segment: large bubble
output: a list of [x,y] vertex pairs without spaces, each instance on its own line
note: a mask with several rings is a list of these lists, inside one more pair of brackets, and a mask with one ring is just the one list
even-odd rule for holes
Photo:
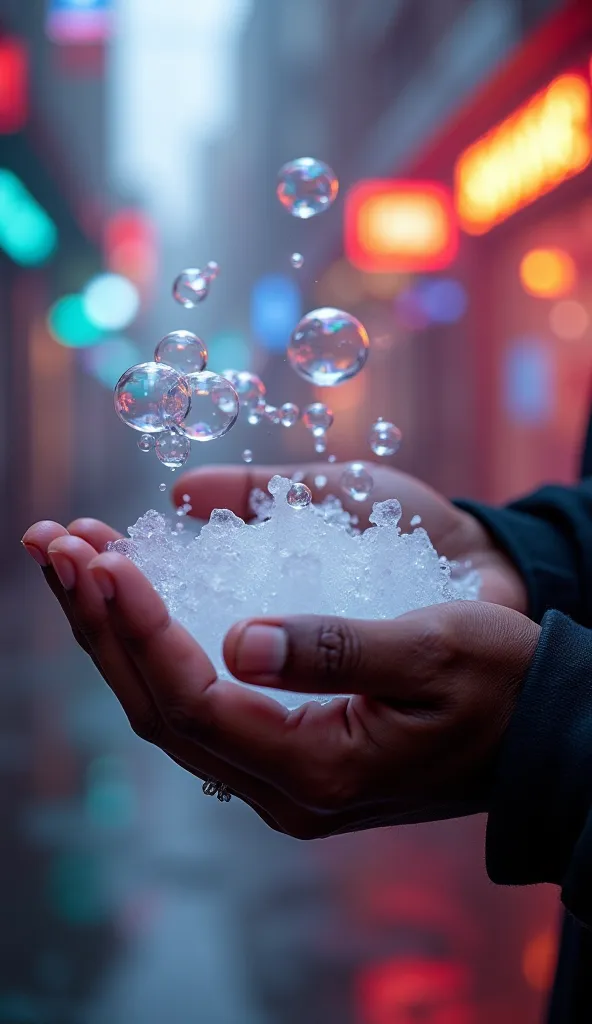
[[156,362],[167,364],[182,373],[200,372],[205,368],[208,354],[204,342],[194,333],[184,330],[179,330],[167,334],[158,344],[155,349],[154,358]]
[[318,386],[333,386],[343,383],[356,375],[364,367],[369,351],[369,337],[363,325],[353,316],[336,308],[326,307],[314,310],[303,317],[294,330],[287,349],[288,358],[294,370],[301,376]]
[[305,157],[288,162],[281,167],[278,177],[277,195],[279,200],[292,216],[304,219],[308,219],[328,209],[336,198],[339,186],[338,180],[334,172],[326,163],[310,157]]
[[180,424],[187,414],[190,406],[190,389],[184,378],[171,366],[157,362],[146,362],[130,367],[120,378],[114,389],[114,404],[117,413],[125,424],[143,433],[155,433],[163,430],[172,424]]
[[209,371],[186,374],[184,379],[189,388],[190,400],[190,411],[180,427],[191,440],[206,442],[221,437],[229,431],[236,421],[239,411],[239,401],[236,391],[227,379]]

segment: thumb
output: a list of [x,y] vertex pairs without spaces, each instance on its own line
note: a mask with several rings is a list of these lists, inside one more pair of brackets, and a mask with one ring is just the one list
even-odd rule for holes
[[253,684],[310,693],[331,693],[380,695],[415,701],[423,696],[428,697],[428,683],[449,664],[452,651],[452,634],[441,611],[442,606],[435,606],[391,620],[357,620],[326,616],[298,616],[281,619],[251,620],[235,624],[226,636],[223,651],[226,664],[235,678]]

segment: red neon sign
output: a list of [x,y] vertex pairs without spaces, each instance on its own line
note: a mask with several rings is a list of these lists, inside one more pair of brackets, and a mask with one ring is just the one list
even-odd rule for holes
[[345,216],[345,246],[346,256],[352,264],[363,271],[373,273],[428,272],[442,269],[450,265],[456,256],[458,245],[458,227],[450,193],[441,185],[432,181],[373,180],[360,183],[352,188],[346,197]]
[[483,234],[564,181],[584,170],[592,158],[592,88],[584,75],[562,74],[508,118],[495,127],[461,154],[455,168],[455,201],[461,225],[470,234]]
[[28,55],[24,44],[19,40],[12,38],[2,38],[0,42],[0,134],[7,134],[16,133],[24,127],[28,117]]

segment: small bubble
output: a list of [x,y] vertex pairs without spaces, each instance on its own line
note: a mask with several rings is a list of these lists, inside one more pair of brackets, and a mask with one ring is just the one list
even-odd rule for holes
[[210,280],[215,280],[219,274],[220,271],[220,267],[217,261],[212,260],[207,263],[205,270],[205,274]]
[[368,498],[373,488],[373,479],[362,463],[352,463],[347,466],[342,475],[340,481],[340,486],[345,493],[356,501],[363,501]]
[[337,459],[336,455],[332,454],[331,453],[328,457],[328,462],[332,464],[334,464],[337,460]]
[[170,423],[179,424],[187,414],[190,403],[190,393],[184,378],[171,366],[153,361],[138,364],[130,368],[121,376],[114,389],[114,403],[117,414],[125,424],[143,433],[155,433],[161,431]]
[[314,447],[317,454],[322,454],[326,452],[327,445],[324,437],[318,437],[315,439],[315,443]]
[[309,156],[293,160],[283,165],[279,172],[276,194],[280,202],[292,215],[301,219],[308,219],[329,208],[337,196],[339,185],[335,172],[325,163]]
[[242,454],[242,458],[245,463],[251,463],[253,460],[253,452],[249,449],[245,449]]
[[154,359],[157,363],[164,363],[172,367],[181,373],[201,372],[205,368],[208,355],[204,342],[196,335],[189,331],[179,330],[170,333],[160,340],[155,350]]
[[183,502],[187,503],[191,501],[191,496],[188,494],[183,494],[182,497]]
[[412,517],[410,521],[410,525],[413,527],[419,526],[422,522],[422,518],[421,516],[416,514]]
[[305,427],[310,430],[315,437],[323,438],[326,432],[332,426],[334,418],[331,409],[323,403],[318,402],[312,404],[305,408],[302,418]]
[[197,268],[190,268],[181,272],[175,280],[173,286],[173,296],[175,300],[186,308],[192,308],[207,298],[209,292],[210,278]]
[[162,464],[173,470],[184,465],[189,456],[191,446],[189,438],[184,434],[177,430],[165,431],[159,435],[155,446],[156,456]]
[[155,446],[156,440],[154,435],[149,434],[143,434],[138,440],[137,445],[139,449],[143,452],[148,452],[152,450]]
[[304,472],[299,470],[295,470],[291,475],[291,481],[294,483],[299,483],[303,481],[305,476]]
[[304,258],[302,254],[297,252],[291,254],[290,260],[291,266],[295,269],[301,269],[304,263]]
[[318,386],[336,386],[356,376],[366,363],[369,350],[369,337],[362,323],[350,314],[336,308],[326,307],[312,311],[304,316],[293,331],[287,349],[288,360],[293,368],[300,376]]
[[300,415],[298,406],[293,403],[287,402],[278,409],[279,421],[284,428],[290,428],[296,424]]
[[327,483],[327,477],[324,475],[317,475],[314,479],[315,486],[319,488],[324,488]]
[[281,417],[278,409],[274,406],[269,404],[265,404],[263,411],[264,417],[270,422],[277,425],[281,422]]
[[381,457],[393,455],[397,452],[401,444],[402,438],[402,432],[396,425],[383,419],[379,419],[371,426],[369,436],[369,442],[371,450],[377,455]]
[[167,487],[166,483],[163,483],[159,484],[159,490],[162,492],[166,491],[166,487]]
[[310,489],[303,483],[298,482],[292,484],[287,494],[287,498],[288,504],[293,508],[300,509],[310,506],[312,499],[312,495]]

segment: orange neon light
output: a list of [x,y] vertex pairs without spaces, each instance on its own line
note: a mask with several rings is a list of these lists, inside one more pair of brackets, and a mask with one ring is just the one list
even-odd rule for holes
[[524,288],[528,293],[541,298],[556,298],[566,295],[573,289],[576,279],[576,268],[572,257],[562,249],[554,248],[544,249],[530,249],[523,257],[520,263],[519,272],[521,282]]
[[364,181],[353,187],[346,197],[345,218],[345,252],[350,262],[363,272],[376,273],[425,272],[446,267],[454,260],[458,246],[458,228],[450,194],[443,186],[434,182],[386,180]]
[[455,202],[461,225],[469,234],[483,234],[564,181],[582,171],[592,160],[592,90],[589,82],[581,75],[565,74],[560,76],[507,119],[503,121],[462,153],[455,166]]

